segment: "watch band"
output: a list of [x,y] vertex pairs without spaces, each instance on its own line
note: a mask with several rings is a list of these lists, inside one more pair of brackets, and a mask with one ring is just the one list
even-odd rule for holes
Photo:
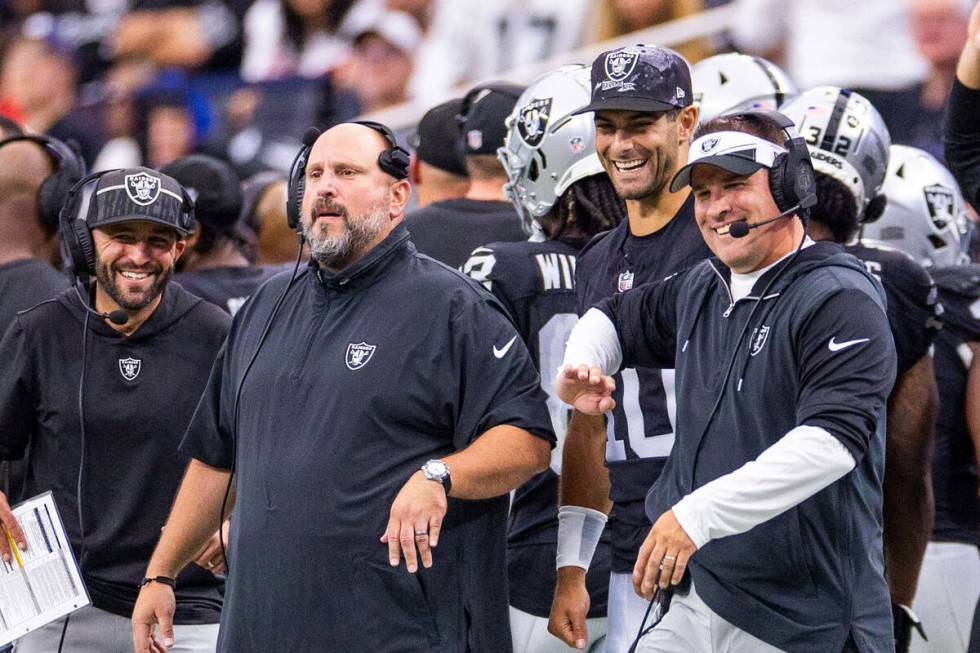
[[175,578],[163,576],[158,576],[154,577],[144,577],[138,584],[138,588],[141,588],[150,583],[155,582],[161,583],[167,585],[175,590],[176,586],[176,582]]

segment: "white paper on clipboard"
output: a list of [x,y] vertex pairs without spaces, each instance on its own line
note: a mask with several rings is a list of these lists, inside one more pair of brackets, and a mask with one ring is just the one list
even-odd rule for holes
[[[17,504],[12,510],[25,535],[28,550],[20,552],[8,563],[0,559],[0,646],[7,644],[46,624],[89,604],[90,600],[83,583],[62,522],[50,491]],[[0,536],[9,537],[4,530]]]

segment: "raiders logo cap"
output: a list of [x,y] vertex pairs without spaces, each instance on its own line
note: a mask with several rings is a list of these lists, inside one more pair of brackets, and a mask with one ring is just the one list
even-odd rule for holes
[[663,112],[692,105],[693,97],[690,67],[683,57],[672,49],[646,45],[636,45],[605,52],[599,55],[592,65],[591,72],[592,101],[586,106],[576,110],[573,114],[604,110],[616,110],[650,112]]
[[87,223],[90,229],[127,221],[140,220],[155,222],[173,228],[185,236],[194,231],[193,207],[183,207],[184,190],[174,178],[149,168],[137,167],[106,172],[100,179],[93,198],[94,206],[89,209]]

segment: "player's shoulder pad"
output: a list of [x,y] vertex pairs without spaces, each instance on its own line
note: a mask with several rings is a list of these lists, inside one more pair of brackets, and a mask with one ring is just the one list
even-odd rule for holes
[[938,286],[942,289],[972,298],[980,297],[980,265],[976,264],[963,265],[935,268],[931,270],[933,278]]

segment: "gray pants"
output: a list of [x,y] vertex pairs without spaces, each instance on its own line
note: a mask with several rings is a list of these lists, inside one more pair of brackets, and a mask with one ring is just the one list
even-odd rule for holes
[[724,620],[710,609],[698,596],[692,581],[689,594],[683,596],[674,594],[669,609],[658,625],[641,639],[636,649],[637,653],[643,652],[672,653],[779,653],[779,649],[764,642]]
[[[91,606],[87,606],[71,614],[62,651],[66,653],[133,653],[132,627],[129,619]],[[174,645],[169,653],[215,653],[219,624],[174,625]],[[63,618],[46,625],[15,642],[15,653],[57,653],[64,624]]]

